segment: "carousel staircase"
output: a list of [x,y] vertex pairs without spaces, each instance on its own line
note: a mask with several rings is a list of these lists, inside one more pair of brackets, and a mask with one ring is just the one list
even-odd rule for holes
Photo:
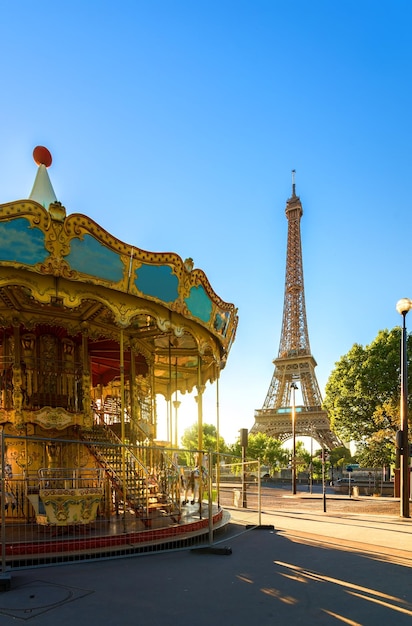
[[[154,516],[171,516],[173,521],[176,522],[179,514],[178,506],[172,500],[170,496],[155,477],[151,475],[148,470],[135,455],[131,446],[127,446],[123,461],[122,454],[122,445],[121,440],[107,424],[96,424],[89,430],[82,430],[80,435],[82,440],[86,442],[88,448],[104,471],[110,481],[116,495],[117,506],[122,506],[132,511],[142,520],[146,527],[150,527]],[[121,480],[124,474],[125,480]]]

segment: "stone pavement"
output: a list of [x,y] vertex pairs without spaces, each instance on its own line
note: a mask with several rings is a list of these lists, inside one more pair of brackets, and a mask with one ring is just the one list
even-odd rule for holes
[[314,498],[312,511],[302,498],[295,498],[287,507],[262,513],[260,529],[246,531],[243,523],[244,511],[231,508],[232,522],[223,534],[216,537],[214,549],[202,552],[187,550],[113,560],[107,560],[16,571],[12,573],[11,590],[0,594],[0,626],[28,622],[30,626],[84,626],[97,623],[101,626],[135,626],[181,624],[240,626],[282,624],[376,626],[386,623],[410,626],[412,618],[412,521],[391,515],[345,512],[323,512]]
[[[289,502],[282,502],[277,510],[262,513],[261,520],[262,525],[273,524],[278,534],[285,536],[306,538],[307,541],[322,541],[324,545],[334,546],[338,545],[375,553],[396,555],[412,564],[412,518],[406,519],[399,516],[399,500],[391,499],[378,500],[371,498],[357,498],[336,497],[326,499],[326,512],[323,511],[323,502],[321,497],[298,496],[283,499]],[[241,510],[231,510],[233,520],[241,520],[243,515]]]

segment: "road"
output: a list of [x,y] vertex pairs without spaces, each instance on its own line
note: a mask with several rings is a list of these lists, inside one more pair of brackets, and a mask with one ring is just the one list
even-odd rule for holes
[[[327,512],[323,511],[322,494],[292,496],[284,490],[265,488],[260,528],[246,531],[244,520],[250,514],[256,516],[256,511],[231,506],[232,524],[216,537],[214,545],[202,552],[188,550],[19,571],[13,574],[11,591],[0,594],[0,626],[10,626],[29,619],[30,626],[88,626],[94,622],[102,626],[146,626],[194,623],[198,626],[208,626],[212,623],[227,626],[272,626],[276,624],[290,624],[294,626],[379,626],[383,624],[410,626],[412,622],[412,520],[399,519],[399,502],[372,498],[367,501],[327,496]],[[396,505],[396,514],[376,513],[388,505]],[[370,507],[368,512],[356,512],[354,506]],[[233,492],[228,489],[224,496],[233,499]]]
[[[289,510],[294,511],[297,507],[301,510],[310,511],[323,511],[325,507],[328,513],[359,513],[379,515],[399,515],[400,507],[399,499],[388,497],[376,497],[370,496],[352,497],[335,493],[332,487],[326,487],[324,498],[321,485],[314,485],[310,494],[306,485],[298,485],[296,497],[292,493],[290,485],[268,485],[262,484],[261,491],[261,507],[262,511],[272,512],[282,510]],[[227,483],[222,485],[220,493],[220,502],[224,507],[233,505],[235,491],[241,491],[241,485],[237,483]],[[254,509],[258,509],[258,490],[256,484],[249,484],[246,490],[247,507]],[[239,503],[242,505],[242,492]]]

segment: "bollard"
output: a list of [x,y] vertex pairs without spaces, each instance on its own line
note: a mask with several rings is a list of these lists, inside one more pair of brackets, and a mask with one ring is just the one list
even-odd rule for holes
[[234,489],[233,492],[233,506],[239,508],[239,504],[240,498],[241,497],[240,490],[236,489]]

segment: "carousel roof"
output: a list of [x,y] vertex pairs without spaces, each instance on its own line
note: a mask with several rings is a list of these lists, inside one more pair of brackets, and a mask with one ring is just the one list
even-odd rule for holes
[[47,169],[52,164],[52,158],[50,152],[44,146],[37,146],[33,152],[33,156],[35,161],[39,166],[33,187],[31,192],[29,198],[37,202],[47,209],[51,203],[58,202],[50,180]]
[[[125,350],[131,347],[153,365],[157,391],[169,396],[172,390],[189,391],[196,385],[215,379],[224,366],[235,336],[238,320],[236,307],[222,300],[215,292],[203,271],[194,268],[192,259],[183,260],[175,253],[149,252],[120,241],[87,216],[79,214],[66,215],[66,209],[57,200],[47,171],[53,159],[45,147],[37,147],[32,154],[39,168],[29,199],[0,205],[0,319],[3,325],[17,319],[26,329],[45,324],[52,328],[64,328],[72,337],[86,331],[96,353],[101,349],[107,351],[107,371],[103,371],[104,358],[99,361],[99,376],[106,381],[116,366],[116,350],[120,329],[124,332]],[[197,376],[200,362],[202,379]]]

